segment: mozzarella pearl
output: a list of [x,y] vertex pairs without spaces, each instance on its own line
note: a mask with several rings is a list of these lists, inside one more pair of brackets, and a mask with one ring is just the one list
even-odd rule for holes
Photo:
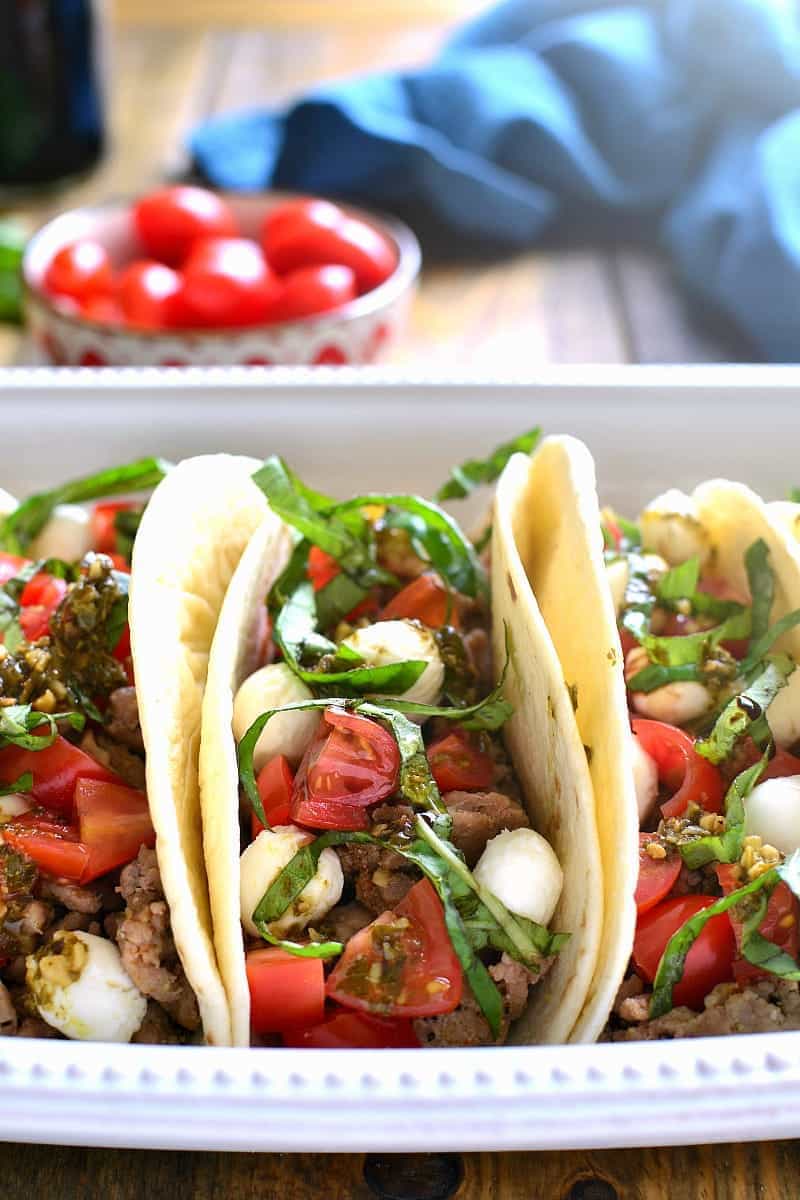
[[42,1020],[69,1038],[76,1040],[127,1043],[140,1027],[146,1012],[147,1002],[124,970],[119,952],[112,941],[82,931],[70,932],[58,931],[45,949],[26,959],[26,982]]
[[527,827],[502,832],[488,842],[473,872],[477,881],[504,903],[510,911],[546,926],[551,919],[563,887],[563,873],[557,858],[549,843],[537,832]]
[[791,776],[763,781],[756,786],[745,802],[745,831],[747,835],[759,835],[764,843],[773,846],[788,856],[800,847],[800,776]]
[[[287,704],[312,700],[313,693],[291,670],[285,663],[274,663],[256,671],[245,680],[238,690],[234,702],[232,727],[237,742],[241,740],[254,721],[264,712]],[[283,754],[294,767],[298,764],[315,733],[321,717],[320,710],[312,710],[276,714],[270,719],[259,737],[254,754],[254,766],[257,773],[271,758]]]
[[42,530],[31,544],[29,553],[32,559],[54,557],[70,562],[79,561],[94,547],[89,513],[78,505],[58,505]]
[[646,824],[652,814],[658,797],[659,783],[658,767],[654,759],[643,748],[638,738],[634,735],[632,739],[633,753],[633,774],[640,825]]
[[373,624],[359,630],[344,640],[344,644],[356,651],[364,660],[367,666],[376,667],[410,660],[425,661],[427,665],[421,676],[401,697],[405,700],[434,705],[440,702],[444,678],[444,666],[432,631],[407,620],[392,620]]
[[678,565],[695,556],[699,556],[701,567],[708,561],[712,549],[709,536],[699,519],[692,498],[677,489],[670,489],[649,503],[640,516],[643,547],[660,555],[672,566]]
[[[290,825],[263,831],[242,854],[240,860],[240,908],[242,924],[249,934],[259,936],[252,915],[264,894],[301,847],[314,839],[307,832]],[[300,932],[314,922],[321,920],[341,898],[344,880],[340,861],[334,850],[326,848],[320,856],[315,875],[281,917],[269,925],[270,931],[276,936],[281,937]]]
[[28,811],[35,806],[30,796],[22,794],[11,794],[4,796],[0,796],[0,824],[13,819]]

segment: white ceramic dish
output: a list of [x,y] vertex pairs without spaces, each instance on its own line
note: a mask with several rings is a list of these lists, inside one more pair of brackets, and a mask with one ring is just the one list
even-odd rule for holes
[[[0,1040],[0,1139],[88,1145],[278,1151],[388,1151],[579,1148],[737,1141],[800,1136],[800,1033],[645,1044],[429,1051],[259,1051],[101,1045],[16,1039]],[[354,485],[432,490],[451,464],[535,423],[584,437],[596,456],[604,498],[628,510],[667,485],[687,486],[716,473],[745,479],[774,499],[800,478],[796,448],[800,443],[799,370],[781,368],[617,369],[589,368],[543,373],[535,383],[512,385],[393,380],[372,372],[96,372],[0,371],[4,449],[1,486],[27,490],[148,451],[175,457],[215,449],[280,452],[318,487],[345,494]]]

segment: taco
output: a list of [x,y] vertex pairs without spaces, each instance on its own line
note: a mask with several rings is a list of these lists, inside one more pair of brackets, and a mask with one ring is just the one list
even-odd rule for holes
[[211,653],[203,714],[200,767],[205,852],[218,963],[229,997],[234,1044],[303,1047],[489,1045],[509,1040],[563,1041],[571,1034],[595,970],[602,919],[602,881],[586,760],[571,719],[569,693],[518,561],[501,502],[495,509],[490,607],[488,573],[473,545],[441,507],[414,496],[370,494],[339,503],[303,485],[279,459],[270,459],[253,477],[286,529],[265,522],[243,554],[224,601]]
[[[172,469],[153,459],[99,473],[13,505],[0,527],[0,1033],[108,1041],[229,1043],[229,1010],[214,955],[202,854],[197,776],[201,703],[210,643],[226,587],[248,539],[264,518],[266,505],[249,478],[255,463],[245,458],[213,456],[185,461]],[[147,490],[157,484],[149,500],[106,501],[104,497]],[[99,499],[89,510],[78,503]]]
[[[784,513],[741,484],[719,479],[702,484],[689,496],[673,489],[648,504],[635,524],[599,506],[585,449],[567,438],[543,444],[528,468],[530,505],[522,556],[568,678],[573,678],[576,630],[584,630],[602,614],[602,636],[581,647],[586,677],[595,683],[591,711],[583,714],[579,692],[577,723],[595,721],[596,746],[614,746],[606,777],[594,781],[601,836],[605,824],[638,824],[639,854],[626,842],[607,846],[606,876],[626,883],[617,905],[637,909],[635,929],[620,925],[601,962],[595,995],[603,994],[611,1017],[604,1036],[620,1040],[800,1029],[800,907],[800,759],[794,755],[800,733],[800,556]],[[547,527],[546,495],[560,496],[559,529]],[[576,537],[570,562],[557,554],[565,533]],[[579,588],[574,586],[575,560],[591,564]]]

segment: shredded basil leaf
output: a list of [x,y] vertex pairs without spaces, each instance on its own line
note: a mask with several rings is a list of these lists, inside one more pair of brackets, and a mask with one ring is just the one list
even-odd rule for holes
[[144,511],[143,508],[125,509],[118,510],[114,517],[115,545],[116,552],[130,562],[132,556],[133,546]]
[[768,765],[769,755],[768,750],[758,762],[738,774],[731,783],[725,798],[726,831],[720,835],[709,835],[680,845],[679,850],[684,863],[691,870],[697,869],[710,862],[733,863],[740,859],[744,832],[745,816],[744,801],[756,785]]
[[[50,714],[34,711],[30,705],[20,705],[16,704],[0,708],[0,748],[12,745],[28,750],[38,751],[51,746],[58,736],[58,721],[66,721],[76,730],[82,730],[85,723],[84,715],[74,712]],[[48,731],[42,735],[33,732],[46,724]]]
[[715,765],[719,764],[730,754],[738,739],[747,733],[751,733],[780,689],[785,686],[788,678],[795,669],[795,663],[786,655],[774,655],[765,659],[762,671],[749,685],[726,705],[708,736],[695,742],[696,751]]
[[536,445],[541,435],[541,427],[536,427],[512,440],[496,447],[485,460],[470,459],[451,469],[450,477],[438,490],[434,496],[437,502],[467,497],[477,486],[494,482],[499,477],[512,455],[519,452],[530,454]]
[[696,556],[679,565],[671,568],[662,576],[657,585],[656,593],[660,601],[669,602],[693,596],[697,589],[700,572],[700,558]]
[[10,784],[4,784],[0,785],[0,796],[5,796],[28,793],[32,790],[33,784],[33,776],[31,772],[25,772]]
[[17,554],[24,554],[31,542],[44,527],[57,505],[64,503],[78,503],[125,492],[146,490],[154,487],[165,477],[170,465],[158,458],[145,458],[129,464],[104,470],[93,475],[66,483],[54,489],[34,495],[23,501],[14,511],[0,519],[0,550]]
[[345,947],[342,943],[332,941],[301,943],[275,937],[270,931],[266,923],[262,921],[254,921],[261,937],[270,944],[280,948],[297,957],[326,959],[340,955]]

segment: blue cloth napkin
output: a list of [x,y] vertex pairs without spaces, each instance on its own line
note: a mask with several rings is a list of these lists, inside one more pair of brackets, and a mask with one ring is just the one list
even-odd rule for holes
[[702,304],[733,319],[765,357],[777,361],[800,361],[800,16],[792,0],[640,0],[627,4],[605,0],[507,0],[460,31],[430,68],[325,83],[283,112],[253,111],[222,116],[194,130],[190,146],[199,169],[217,186],[238,189],[286,188],[335,195],[394,211],[413,223],[429,245],[463,255],[526,248],[544,236],[624,238],[643,230],[668,249],[680,278]]

